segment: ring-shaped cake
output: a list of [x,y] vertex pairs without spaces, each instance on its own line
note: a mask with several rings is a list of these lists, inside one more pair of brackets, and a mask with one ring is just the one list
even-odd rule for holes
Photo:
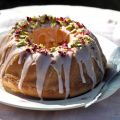
[[96,37],[82,24],[78,22],[74,21],[69,18],[47,16],[47,15],[36,17],[27,17],[27,19],[22,20],[16,23],[8,35],[6,35],[4,39],[0,41],[0,73],[3,85],[5,89],[9,92],[15,93],[38,98],[45,99],[63,99],[77,96],[87,92],[95,87],[99,83],[102,81],[105,73],[106,65],[106,60],[101,49]]

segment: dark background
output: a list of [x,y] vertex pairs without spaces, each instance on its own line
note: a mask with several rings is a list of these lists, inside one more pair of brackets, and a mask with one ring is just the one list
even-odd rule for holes
[[120,12],[120,0],[0,0],[0,9],[4,9],[9,8],[26,5],[43,5],[56,4],[71,5],[77,5],[88,6],[97,7],[109,9],[119,10]]

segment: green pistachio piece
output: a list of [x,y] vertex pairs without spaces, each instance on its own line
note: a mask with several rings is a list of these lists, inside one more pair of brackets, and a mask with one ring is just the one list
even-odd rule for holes
[[36,21],[37,19],[35,16],[31,18],[33,20],[31,21]]
[[20,35],[21,37],[25,37],[24,36],[28,37],[29,33],[30,32],[22,31],[21,30]]
[[37,27],[37,24],[34,23],[29,26],[33,29]]
[[45,21],[46,15],[42,15],[44,16],[40,16],[40,21],[41,23],[45,23]]
[[70,31],[73,30],[74,27],[73,24],[69,24],[67,27],[66,25],[66,29]]
[[51,27],[55,27],[56,26],[56,22],[51,22]]
[[93,40],[92,39],[90,36],[86,35],[84,36],[84,40],[89,42]]
[[77,29],[77,32],[82,32],[86,29],[83,28],[79,29],[81,28]]
[[54,21],[56,21],[56,17],[50,16],[48,16],[49,20],[56,22]]
[[62,26],[66,26],[66,23],[61,21],[59,21],[60,25]]
[[29,32],[23,31],[22,30],[22,34],[27,35],[29,35]]
[[71,22],[72,22],[70,18],[65,18],[66,22],[70,23]]
[[50,50],[51,52],[55,52],[56,50],[55,46],[54,48],[53,46]]
[[41,48],[45,48],[45,46],[43,44],[39,44],[39,45]]
[[20,39],[19,38],[20,42],[18,42],[17,47],[21,47],[26,45],[27,43],[24,39]]
[[71,45],[71,47],[81,47],[82,45],[78,39],[76,42]]
[[82,45],[80,43],[75,45],[78,47],[81,47]]
[[74,29],[70,32],[73,33],[77,32],[76,31],[76,29]]
[[77,29],[80,27],[75,23],[74,22],[74,27]]
[[25,21],[23,20],[19,22],[18,21],[18,26],[23,26],[25,23]]
[[27,35],[20,35],[21,40],[22,39],[25,39],[29,36]]

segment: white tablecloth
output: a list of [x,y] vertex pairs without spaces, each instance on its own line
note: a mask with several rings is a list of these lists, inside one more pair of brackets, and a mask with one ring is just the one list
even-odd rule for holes
[[[24,17],[27,16],[42,14],[47,13],[52,15],[61,16],[69,16],[69,17],[74,19],[80,21],[86,25],[92,32],[100,34],[108,38],[113,41],[117,44],[119,44],[120,38],[120,12],[115,11],[111,10],[107,10],[95,8],[76,6],[77,7],[69,6],[32,6],[30,7],[22,7],[12,9],[2,10],[0,12],[0,32],[7,30],[14,24],[16,20]],[[107,99],[103,101],[93,105],[88,108],[79,108],[70,110],[58,111],[38,111],[26,110],[7,106],[7,105],[0,104],[0,120],[28,120],[26,119],[33,120],[74,120],[72,119],[79,120],[102,120],[100,119],[107,120],[120,120],[120,91],[119,89],[116,93]]]

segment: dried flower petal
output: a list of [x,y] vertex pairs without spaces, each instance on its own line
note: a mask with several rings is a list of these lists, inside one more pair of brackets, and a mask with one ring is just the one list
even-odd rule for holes
[[27,21],[30,22],[32,21],[32,18],[31,17],[27,17]]

